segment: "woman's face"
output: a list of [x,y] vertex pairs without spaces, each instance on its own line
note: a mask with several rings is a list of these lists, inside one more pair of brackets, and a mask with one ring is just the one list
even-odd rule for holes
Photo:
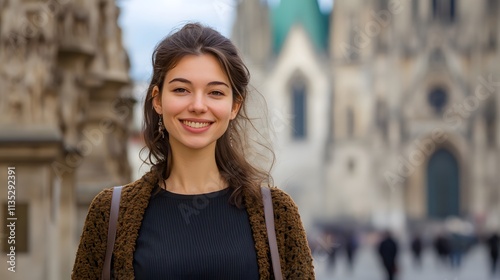
[[153,105],[157,113],[162,115],[165,127],[169,134],[169,141],[173,151],[178,147],[186,147],[192,149],[215,148],[216,140],[220,138],[228,128],[229,121],[235,118],[240,107],[238,103],[233,103],[233,95],[229,80],[227,76],[222,69],[217,59],[213,55],[203,54],[201,55],[188,55],[182,58],[175,67],[168,71],[165,77],[162,89],[154,88],[152,94],[154,98]]

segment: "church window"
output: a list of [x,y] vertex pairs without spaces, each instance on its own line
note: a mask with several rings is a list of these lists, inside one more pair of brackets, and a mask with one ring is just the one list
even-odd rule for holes
[[291,88],[292,100],[292,112],[293,116],[292,127],[292,137],[295,139],[302,139],[306,138],[307,134],[307,99],[306,84],[303,78],[294,79]]
[[398,126],[399,132],[399,136],[401,140],[401,142],[405,142],[408,141],[409,137],[409,133],[410,135],[407,124],[406,126],[407,121],[405,119],[401,118],[399,118],[399,128]]
[[499,1],[497,0],[488,0],[487,3],[486,8],[485,6],[486,10],[485,12],[491,16],[497,16],[498,8]]
[[429,103],[437,114],[441,114],[442,113],[444,108],[447,104],[448,99],[448,95],[444,89],[440,87],[435,87],[437,88],[432,89],[429,94],[428,97],[428,101]]
[[419,3],[418,1],[420,0],[412,0],[412,16],[414,21],[418,20],[419,10]]
[[352,108],[348,108],[347,111],[347,134],[350,139],[354,134],[354,125],[355,127],[354,113]]
[[376,106],[376,120],[377,128],[381,130],[381,134],[384,140],[387,140],[388,134],[388,110],[386,102],[381,100],[378,100]]
[[489,100],[489,101],[486,106],[484,115],[485,119],[486,129],[486,136],[487,142],[489,147],[494,147],[496,143],[496,113],[497,115],[496,108],[496,102],[493,98],[493,100]]
[[455,0],[448,0],[450,1],[449,10],[449,18],[450,22],[454,22],[455,18],[456,10]]
[[436,19],[438,16],[438,0],[432,0],[432,13],[434,18]]
[[489,35],[488,42],[488,46],[490,50],[496,50],[497,44],[496,30],[494,29],[492,30],[490,30]]
[[442,22],[453,22],[455,21],[456,13],[456,5],[455,0],[432,0],[432,13],[435,20],[438,20]]
[[380,11],[381,10],[388,10],[388,0],[379,0]]

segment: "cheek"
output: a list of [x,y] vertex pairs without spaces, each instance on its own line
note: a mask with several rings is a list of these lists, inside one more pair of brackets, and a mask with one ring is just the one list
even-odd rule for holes
[[225,118],[229,119],[232,117],[233,113],[233,109],[232,104],[228,103],[226,104],[223,105],[225,106],[220,106],[215,110],[217,115],[221,118]]
[[164,114],[170,115],[179,113],[185,107],[177,100],[173,100],[168,98],[164,98],[162,101],[162,109]]

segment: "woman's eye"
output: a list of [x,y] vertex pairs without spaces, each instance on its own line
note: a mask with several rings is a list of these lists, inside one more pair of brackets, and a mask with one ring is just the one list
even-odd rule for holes
[[182,93],[186,92],[186,89],[182,88],[177,88],[173,90],[173,92]]
[[211,94],[217,96],[222,96],[225,94],[223,92],[219,91],[212,91]]

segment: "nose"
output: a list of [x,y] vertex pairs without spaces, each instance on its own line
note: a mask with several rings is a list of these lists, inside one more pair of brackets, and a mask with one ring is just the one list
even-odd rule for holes
[[190,104],[188,108],[189,111],[198,114],[203,113],[207,111],[207,106],[204,94],[200,93],[197,93],[192,95],[192,99]]

